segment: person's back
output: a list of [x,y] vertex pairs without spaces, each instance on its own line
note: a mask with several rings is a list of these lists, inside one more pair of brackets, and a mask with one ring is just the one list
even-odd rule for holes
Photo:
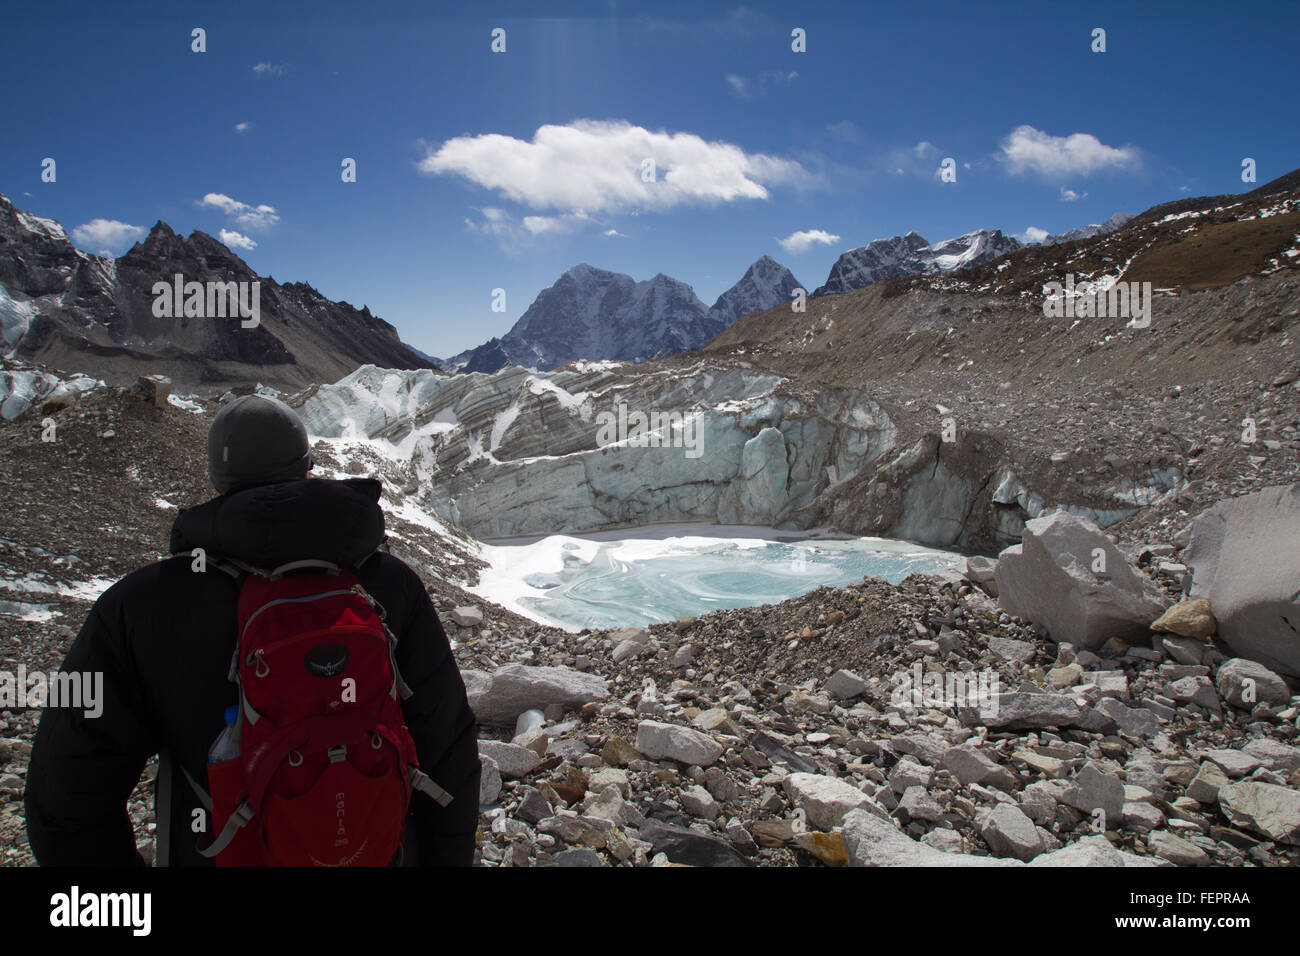
[[[311,467],[300,453],[307,436],[281,433],[276,423],[269,434],[227,435],[222,428],[240,430],[239,409],[214,424],[209,453],[219,497],[181,513],[172,530],[171,558],[129,575],[100,597],[68,654],[64,671],[103,674],[102,715],[91,718],[76,710],[47,709],[36,735],[27,779],[26,808],[31,849],[41,865],[130,865],[140,862],[125,803],[149,757],[163,751],[157,788],[158,865],[211,865],[198,849],[212,842],[212,832],[193,832],[200,799],[182,771],[204,784],[209,748],[224,726],[224,710],[237,700],[229,676],[236,637],[239,578],[220,568],[228,561],[266,570],[309,558],[355,569],[363,588],[385,610],[385,622],[397,638],[396,666],[412,693],[401,705],[422,769],[454,798],[444,808],[419,791],[412,798],[404,862],[431,865],[470,865],[478,814],[479,767],[476,724],[448,642],[420,578],[400,560],[377,549],[384,538],[379,482],[370,479],[330,480],[290,477]],[[266,459],[266,443],[298,446],[263,469],[247,467]],[[257,404],[255,412],[290,413]]]

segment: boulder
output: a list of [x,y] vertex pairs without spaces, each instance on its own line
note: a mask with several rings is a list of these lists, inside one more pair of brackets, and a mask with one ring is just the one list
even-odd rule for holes
[[1149,625],[1162,614],[1168,603],[1158,586],[1134,567],[1129,560],[1092,521],[1061,511],[1027,521],[1022,543],[1002,551],[995,571],[1000,604],[1007,612],[1045,627],[1053,641],[1072,643],[1076,648],[1096,650],[1112,638],[1136,642],[1147,642]]
[[1290,745],[1268,738],[1259,738],[1246,744],[1243,751],[1259,760],[1266,769],[1288,775],[1300,769],[1300,747]]
[[[911,838],[900,831],[894,823],[863,810],[854,810],[845,815],[842,836],[851,867],[886,866],[982,867],[1017,867],[1026,865],[1017,859],[979,856],[941,851]],[[1034,867],[1067,866],[1156,866],[1156,861],[1118,850],[1100,835],[1086,837],[1058,850],[1039,855],[1027,865]]]
[[1118,775],[1102,772],[1093,763],[1088,763],[1077,774],[1072,785],[1063,796],[1062,802],[1077,809],[1090,813],[1100,809],[1105,817],[1104,824],[1108,829],[1118,825],[1122,819],[1124,799],[1124,786]]
[[490,757],[496,764],[502,777],[508,779],[516,779],[524,776],[530,772],[540,763],[542,758],[533,750],[516,744],[490,740],[479,740],[478,747],[480,755]]
[[1219,790],[1219,806],[1233,824],[1260,834],[1269,840],[1292,845],[1300,845],[1300,792],[1286,787],[1252,780],[1247,780],[1222,786]]
[[825,775],[808,773],[793,773],[784,778],[783,786],[791,802],[805,813],[808,824],[816,830],[828,831],[840,825],[848,811],[870,804],[870,798],[847,781]]
[[900,814],[900,819],[908,821],[921,820],[933,823],[938,821],[943,817],[944,809],[929,793],[923,786],[914,785],[907,788],[900,797],[896,812]]
[[1210,601],[1203,598],[1195,598],[1181,601],[1171,607],[1151,624],[1151,630],[1189,638],[1207,638],[1214,634],[1217,626]]
[[949,772],[964,785],[975,784],[988,785],[1007,792],[1014,792],[1016,776],[978,749],[970,745],[953,746],[945,752],[942,758],[941,767]]
[[459,627],[473,627],[481,624],[483,620],[483,615],[480,608],[471,605],[454,607],[450,612],[451,620]]
[[1040,855],[1027,865],[1034,867],[1152,867],[1161,865],[1158,861],[1117,849],[1103,835],[1093,835],[1081,839],[1058,850]]
[[1036,653],[1034,645],[1029,642],[994,636],[989,638],[989,650],[1000,659],[1018,663],[1027,663],[1033,660]]
[[1187,795],[1203,804],[1216,804],[1219,800],[1219,791],[1229,783],[1228,777],[1216,763],[1207,760],[1203,762],[1196,775],[1187,786],[1186,791]]
[[826,682],[823,688],[825,693],[839,700],[847,700],[859,696],[867,690],[870,685],[858,675],[851,671],[842,669],[835,672]]
[[997,857],[1012,857],[1027,862],[1042,853],[1045,848],[1044,840],[1032,821],[1016,806],[1001,802],[988,814],[980,828],[981,835]]
[[1216,675],[1216,685],[1220,694],[1232,705],[1249,710],[1259,703],[1282,706],[1288,703],[1291,695],[1289,687],[1281,677],[1259,662],[1242,658],[1234,658],[1222,663]]
[[1221,501],[1196,518],[1183,557],[1192,574],[1191,596],[1208,598],[1213,606],[1219,636],[1237,656],[1254,660],[1281,674],[1300,678],[1300,557],[1300,483],[1267,488],[1253,494]]
[[1159,717],[1151,711],[1143,708],[1131,708],[1111,697],[1106,697],[1097,703],[1094,709],[1115,723],[1119,731],[1135,737],[1149,738],[1154,736],[1159,730]]
[[1261,766],[1261,761],[1252,755],[1241,750],[1226,748],[1218,748],[1204,751],[1197,754],[1199,758],[1211,762],[1220,767],[1229,778],[1238,778],[1247,776]]
[[554,809],[544,796],[537,789],[530,787],[524,790],[524,796],[515,811],[515,815],[520,819],[530,824],[536,825],[543,819],[550,818],[554,814]]
[[635,748],[645,757],[653,760],[670,759],[689,765],[708,766],[722,756],[723,746],[712,737],[691,728],[649,720],[644,720],[638,725]]
[[469,702],[479,722],[490,725],[513,726],[521,713],[534,708],[544,710],[551,705],[574,707],[593,701],[606,700],[609,695],[605,679],[566,668],[533,666],[512,663],[503,666],[490,676],[478,671],[463,671]]
[[1209,855],[1201,848],[1167,831],[1153,831],[1148,836],[1148,847],[1159,857],[1179,866],[1204,866],[1211,862]]
[[720,806],[710,793],[703,787],[696,785],[683,789],[679,794],[679,800],[684,810],[692,816],[710,821],[716,820],[721,811]]
[[1012,692],[999,695],[986,707],[958,706],[958,718],[966,726],[985,726],[991,729],[1021,730],[1053,727],[1062,728],[1078,726],[1084,719],[1084,708],[1073,698],[1064,694]]

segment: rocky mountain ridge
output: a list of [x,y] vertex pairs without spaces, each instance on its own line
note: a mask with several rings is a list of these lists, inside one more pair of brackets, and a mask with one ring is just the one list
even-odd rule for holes
[[690,286],[662,273],[640,283],[630,276],[581,264],[568,270],[552,285],[543,290],[507,334],[437,364],[446,371],[493,373],[509,364],[546,371],[573,359],[608,359],[637,362],[694,349],[729,326],[740,315],[790,301],[790,292],[799,285],[790,271],[766,255],[751,265],[740,280],[707,309]]
[[[92,255],[75,248],[60,225],[23,212],[0,195],[0,314],[6,351],[15,358],[120,383],[149,372],[165,374],[177,382],[214,386],[243,381],[258,381],[289,387],[334,380],[367,361],[397,368],[429,367],[428,362],[401,342],[394,327],[363,308],[329,300],[305,282],[278,283],[273,277],[259,277],[243,260],[215,238],[197,230],[183,238],[160,220],[143,239],[117,259]],[[176,274],[205,288],[202,306],[189,315],[156,308],[155,282],[173,283]],[[224,299],[219,302],[224,316],[205,317],[214,285],[238,290],[250,306],[253,282],[259,284],[256,321],[242,317]]]

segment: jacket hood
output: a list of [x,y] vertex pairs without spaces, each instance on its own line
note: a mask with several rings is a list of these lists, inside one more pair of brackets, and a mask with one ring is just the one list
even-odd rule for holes
[[384,542],[384,518],[379,503],[382,488],[379,481],[368,477],[339,480],[309,478],[262,485],[222,495],[200,505],[182,510],[171,531],[170,552],[175,555],[202,547],[210,556],[233,558],[258,568],[269,569],[294,561],[310,559],[323,560],[344,566],[354,566]]

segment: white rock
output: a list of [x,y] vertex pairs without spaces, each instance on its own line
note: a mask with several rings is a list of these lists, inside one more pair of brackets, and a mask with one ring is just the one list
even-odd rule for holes
[[480,740],[477,745],[480,755],[490,757],[496,764],[502,777],[508,779],[516,779],[524,776],[530,772],[541,762],[541,758],[535,751],[515,744],[491,740]]
[[987,784],[1009,792],[1015,788],[1015,776],[1008,769],[1001,766],[984,753],[971,745],[962,745],[948,749],[942,758],[941,767],[951,773],[963,784]]
[[639,722],[634,748],[650,760],[670,759],[690,765],[707,766],[716,761],[723,753],[723,746],[710,736],[687,727],[649,720]]
[[[845,815],[842,834],[851,866],[1017,867],[1026,865],[1019,860],[944,852],[912,839],[900,831],[894,823],[861,810],[853,810]],[[1033,867],[1054,866],[1155,866],[1155,861],[1115,849],[1105,838],[1099,835],[1084,838],[1059,850],[1041,854],[1028,864]]]
[[604,700],[609,696],[607,683],[604,679],[567,668],[512,664],[503,665],[486,681],[476,680],[473,687],[466,681],[470,705],[480,723],[492,725],[511,725],[522,712],[535,708],[543,710],[550,705],[579,706],[588,702]]
[[471,605],[454,607],[449,615],[458,627],[470,627],[480,625],[484,619],[480,608]]
[[1192,572],[1191,596],[1209,598],[1218,626],[1218,635],[1238,656],[1252,659],[1281,674],[1300,677],[1300,643],[1296,631],[1300,617],[1300,546],[1300,483],[1267,488],[1255,493],[1221,501],[1195,519],[1184,558]]
[[1105,815],[1107,829],[1116,825],[1122,820],[1124,800],[1124,785],[1118,776],[1101,771],[1093,763],[1088,763],[1077,774],[1072,785],[1065,793],[1062,802],[1089,813],[1100,808]]
[[1291,697],[1289,687],[1281,677],[1260,663],[1243,658],[1232,658],[1222,664],[1217,672],[1216,683],[1219,693],[1233,705],[1249,710],[1259,703],[1274,705],[1285,705]]
[[1268,769],[1288,775],[1300,769],[1300,748],[1268,738],[1261,738],[1248,742],[1242,750],[1256,758]]
[[[1095,650],[1112,637],[1136,641],[1147,639],[1149,624],[1162,614],[1169,603],[1157,585],[1140,572],[1092,521],[1060,511],[1027,522],[1021,544],[1006,549],[999,557],[996,574],[1000,605],[1008,612],[1046,627],[1053,641],[1073,643],[1077,648]],[[1104,558],[1104,573],[1091,570]]]
[[684,810],[692,816],[712,821],[716,819],[721,811],[717,802],[705,788],[695,785],[682,790],[679,794],[679,799]]
[[1220,808],[1235,825],[1249,829],[1274,841],[1300,846],[1300,792],[1278,785],[1247,780],[1223,786],[1219,791]]
[[1245,776],[1251,773],[1261,765],[1261,761],[1252,755],[1241,750],[1227,749],[1212,749],[1198,754],[1202,758],[1217,764],[1229,778],[1236,778]]
[[1159,857],[1181,866],[1202,866],[1211,863],[1209,855],[1199,847],[1167,831],[1154,831],[1148,835],[1148,847]]
[[806,773],[791,773],[782,781],[786,794],[794,805],[805,812],[809,826],[817,830],[828,831],[840,825],[848,811],[870,804],[870,798],[847,781],[825,775]]
[[848,670],[842,669],[835,672],[826,682],[823,689],[825,693],[839,700],[848,700],[859,696],[871,686],[857,674]]
[[1000,802],[986,817],[980,829],[981,835],[995,855],[1001,857],[1012,857],[1027,862],[1042,853],[1045,848],[1043,839],[1032,821],[1016,806]]

